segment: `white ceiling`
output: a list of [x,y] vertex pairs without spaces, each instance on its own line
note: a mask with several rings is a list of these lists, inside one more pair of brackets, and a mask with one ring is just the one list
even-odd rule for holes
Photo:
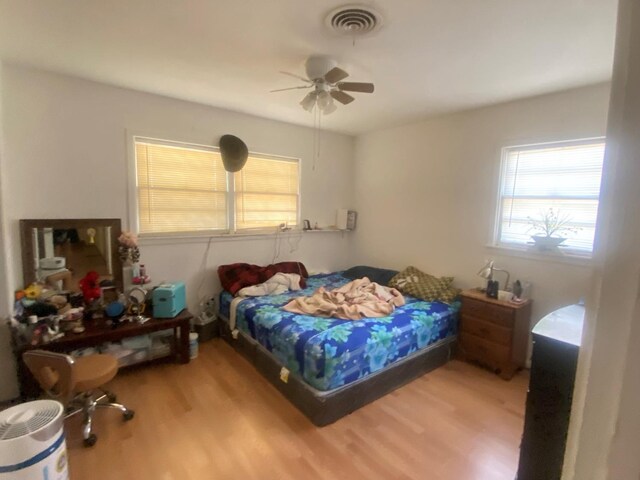
[[372,95],[356,94],[356,101],[321,119],[323,128],[354,134],[442,113],[610,80],[617,0],[404,0],[363,2],[382,13],[385,26],[374,36],[356,41],[330,34],[324,25],[324,18],[331,9],[348,2],[329,0],[0,0],[0,56],[5,60],[112,84],[299,124],[313,125],[313,116],[297,105],[305,93],[303,89],[269,94],[268,90],[297,85],[298,81],[278,73],[279,69],[304,74],[304,61],[309,54],[331,54],[351,74],[350,81],[374,81],[377,90]]

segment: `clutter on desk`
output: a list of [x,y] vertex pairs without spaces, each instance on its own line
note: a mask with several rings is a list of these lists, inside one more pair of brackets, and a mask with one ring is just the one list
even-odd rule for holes
[[118,248],[118,253],[127,273],[129,276],[128,281],[135,285],[144,285],[151,283],[151,278],[148,274],[145,265],[140,263],[140,252],[137,244],[138,240],[137,236],[133,232],[124,231],[118,238],[119,247]]
[[145,265],[141,264],[136,264],[133,269],[133,274],[132,283],[135,285],[143,285],[151,283],[151,277],[147,273]]
[[140,324],[144,324],[150,318],[143,315],[146,309],[147,292],[143,287],[136,286],[131,289],[128,294],[128,307],[127,312],[133,321],[135,321]]
[[157,318],[173,318],[186,307],[186,296],[185,283],[181,281],[175,282],[167,282],[160,285],[154,289],[152,297],[154,309],[154,316]]
[[[119,292],[110,277],[102,278],[97,271],[91,270],[78,281],[79,291],[59,290],[56,286],[42,282],[30,284],[15,293],[14,314],[10,322],[14,343],[18,345],[30,345],[35,346],[54,341],[63,336],[83,333],[87,327],[104,324],[105,328],[117,328],[122,322],[136,322],[142,324],[154,316],[158,318],[173,318],[186,307],[186,295],[184,282],[174,282],[164,283],[154,289],[143,287],[151,281],[144,264],[139,264],[140,256],[136,236],[129,232],[124,232],[118,239],[119,243],[118,252],[124,263],[134,263],[134,286],[123,292]],[[166,350],[166,345],[155,345],[155,350]],[[140,350],[129,345],[126,350]],[[145,347],[148,351],[152,347]]]

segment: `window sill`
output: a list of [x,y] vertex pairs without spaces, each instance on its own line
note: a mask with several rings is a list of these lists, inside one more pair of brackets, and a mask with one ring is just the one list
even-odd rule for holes
[[526,247],[509,246],[489,244],[485,247],[489,250],[501,255],[551,263],[560,263],[584,267],[590,267],[594,264],[591,255],[577,255],[560,251],[559,253],[534,251]]
[[191,243],[207,243],[211,241],[215,242],[234,241],[266,240],[268,239],[298,237],[305,234],[330,233],[346,233],[350,231],[325,228],[320,230],[304,230],[294,229],[282,232],[269,231],[269,232],[264,231],[247,233],[218,233],[214,234],[200,233],[168,234],[164,235],[156,234],[139,234],[139,245],[143,246],[148,245],[178,244]]

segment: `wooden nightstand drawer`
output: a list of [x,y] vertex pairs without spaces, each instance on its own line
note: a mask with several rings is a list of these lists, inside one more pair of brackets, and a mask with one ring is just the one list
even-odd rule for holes
[[525,365],[526,359],[531,308],[531,300],[518,303],[513,303],[486,297],[485,293],[475,289],[462,292],[461,297],[462,304],[460,317],[459,356],[487,365],[500,372],[501,378],[510,379],[517,370]]
[[475,335],[466,333],[460,333],[461,347],[466,357],[488,364],[494,367],[499,367],[509,362],[511,349],[510,347],[487,341]]
[[513,310],[499,305],[495,305],[487,302],[471,298],[465,297],[462,304],[461,313],[463,315],[467,314],[479,319],[501,325],[512,329],[514,320],[514,315]]
[[461,332],[475,335],[489,341],[510,347],[512,344],[512,329],[508,328],[483,320],[481,320],[466,314],[461,314]]

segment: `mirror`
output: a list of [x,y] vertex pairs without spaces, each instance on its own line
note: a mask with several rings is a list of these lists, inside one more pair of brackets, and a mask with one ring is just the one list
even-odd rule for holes
[[23,272],[25,287],[36,281],[45,283],[59,290],[80,291],[79,282],[89,271],[97,271],[101,280],[112,280],[119,290],[123,291],[122,274],[122,266],[118,253],[118,238],[121,233],[121,219],[22,219],[20,223]]

